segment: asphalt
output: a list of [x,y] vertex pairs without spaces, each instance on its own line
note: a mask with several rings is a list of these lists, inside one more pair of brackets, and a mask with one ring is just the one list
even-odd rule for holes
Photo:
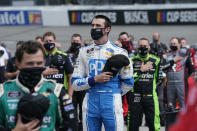
[[[0,41],[6,41],[7,43],[8,48],[11,50],[12,54],[15,52],[15,43],[20,40],[32,40],[37,36],[42,36],[45,32],[50,31],[54,32],[56,34],[57,40],[62,46],[61,50],[65,51],[66,50],[67,50],[70,45],[70,43],[71,37],[73,33],[78,33],[82,35],[82,40],[87,40],[91,39],[90,34],[90,26],[80,26],[60,27],[51,27],[31,26],[1,26],[0,29]],[[112,26],[112,29],[109,35],[109,39],[112,41],[117,39],[120,32],[125,31],[134,36],[136,41],[140,38],[143,37],[147,37],[151,42],[151,39],[153,32],[159,32],[161,37],[161,41],[169,46],[169,42],[170,38],[175,36],[178,37],[185,37],[190,45],[191,44],[197,43],[197,25],[176,25],[165,26],[167,25],[159,26],[139,25],[136,26]]]

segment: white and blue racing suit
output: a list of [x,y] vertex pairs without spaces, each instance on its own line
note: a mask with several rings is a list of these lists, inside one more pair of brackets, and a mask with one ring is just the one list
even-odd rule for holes
[[94,76],[101,74],[107,59],[114,55],[118,54],[122,54],[128,57],[126,50],[122,49],[109,41],[102,45],[98,45],[93,43],[88,46],[81,48],[76,63],[73,75],[72,76],[72,86],[75,91],[87,90],[87,92],[83,102],[83,130],[92,131],[100,131],[102,123],[103,123],[106,131],[123,131],[124,124],[123,117],[123,113],[121,96],[127,93],[132,88],[134,83],[133,80],[133,68],[131,62],[129,66],[122,68],[118,74],[109,81],[104,83],[95,83]]

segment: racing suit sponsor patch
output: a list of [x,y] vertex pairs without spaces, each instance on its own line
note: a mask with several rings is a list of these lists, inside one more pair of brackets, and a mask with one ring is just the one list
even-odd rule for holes
[[64,106],[64,110],[67,112],[74,109],[74,107],[71,103],[70,105]]
[[8,122],[13,123],[15,122],[15,116],[11,115],[12,116],[6,115],[6,118]]
[[10,98],[20,98],[21,96],[21,92],[19,91],[11,91],[7,93],[7,97]]
[[75,118],[74,114],[72,113],[73,114],[69,114],[69,118],[71,119]]
[[8,108],[11,110],[16,110],[17,108],[17,104],[14,103],[10,104],[12,103],[8,103]]

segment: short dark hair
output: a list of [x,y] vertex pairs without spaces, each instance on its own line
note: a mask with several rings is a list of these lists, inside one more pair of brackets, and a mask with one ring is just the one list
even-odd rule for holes
[[17,47],[16,54],[16,58],[19,63],[22,61],[24,53],[31,54],[33,54],[37,53],[38,50],[41,50],[43,54],[43,58],[44,56],[44,52],[43,48],[41,44],[35,41],[25,41],[18,49]]
[[43,40],[43,37],[42,36],[39,36],[35,37],[35,41],[36,40],[40,39]]
[[104,19],[105,21],[105,28],[110,27],[110,29],[112,24],[111,21],[107,16],[101,15],[97,15],[92,19]]
[[119,38],[121,35],[127,35],[128,38],[129,36],[127,32],[122,32],[119,34]]
[[148,39],[144,37],[140,38],[138,41],[138,45],[139,43],[139,41],[144,40],[148,41],[148,44],[150,44],[149,39]]
[[180,41],[185,40],[186,40],[183,36],[182,38],[181,36]]
[[178,37],[172,37],[170,40],[170,41],[174,39],[177,39],[179,44],[181,43],[181,39]]
[[80,37],[80,40],[82,40],[82,38],[80,34],[76,33],[72,35],[72,39],[74,37]]
[[56,38],[55,33],[51,32],[46,32],[43,36],[43,41],[45,37],[48,36],[53,36],[54,40],[56,40]]
[[17,47],[21,46],[24,42],[25,41],[19,41],[16,43],[16,47]]

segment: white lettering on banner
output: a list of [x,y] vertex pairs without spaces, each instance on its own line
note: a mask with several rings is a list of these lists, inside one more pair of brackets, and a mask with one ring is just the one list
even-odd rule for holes
[[193,22],[197,22],[197,11],[168,11],[167,14],[167,22],[172,23],[182,22],[185,23]]
[[0,25],[5,25],[20,24],[25,24],[24,13],[25,12],[21,11],[18,13],[13,13],[5,12],[0,14]]
[[81,15],[81,22],[84,23],[91,23],[91,22],[94,17],[94,16],[99,15],[104,15],[108,17],[111,21],[112,23],[116,23],[117,19],[117,13],[115,12],[82,12]]
[[126,24],[135,23],[139,23],[148,24],[149,22],[148,16],[148,12],[146,11],[124,11],[124,19]]
[[180,22],[197,22],[197,11],[181,11],[180,14]]
[[179,12],[177,11],[168,11],[167,14],[167,22],[171,23],[178,22],[179,16]]

